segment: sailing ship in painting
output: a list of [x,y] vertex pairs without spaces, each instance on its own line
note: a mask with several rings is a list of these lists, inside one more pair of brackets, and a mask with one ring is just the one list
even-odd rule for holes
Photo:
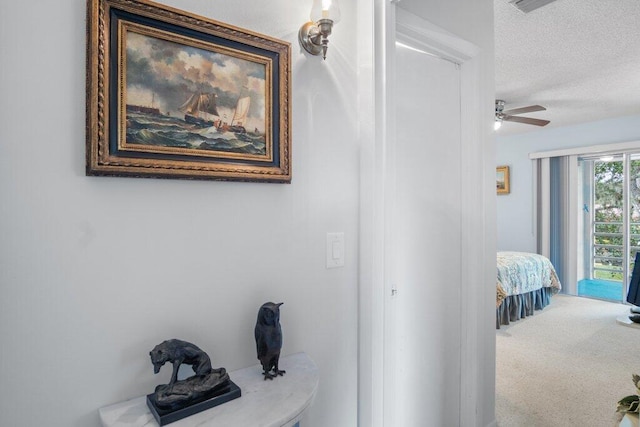
[[223,122],[217,110],[215,93],[194,93],[179,109],[185,113],[184,120],[188,123],[201,127],[214,127],[219,131],[224,132],[229,131],[239,133],[246,133],[246,129],[243,125],[246,121],[250,105],[250,97],[243,97],[238,99],[232,120],[230,124]]
[[216,104],[216,93],[193,93],[179,109],[185,113],[184,120],[188,123],[201,127],[210,127],[215,126],[214,120],[209,118],[210,116],[219,117]]

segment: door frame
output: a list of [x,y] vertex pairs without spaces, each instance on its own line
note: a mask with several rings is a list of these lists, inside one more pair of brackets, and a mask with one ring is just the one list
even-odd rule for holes
[[459,64],[461,81],[461,167],[462,171],[460,197],[470,211],[460,212],[462,238],[461,247],[467,250],[460,254],[461,282],[464,286],[460,309],[462,325],[460,348],[460,402],[459,425],[480,425],[483,419],[495,419],[493,414],[485,415],[487,392],[494,396],[495,369],[486,369],[495,359],[495,311],[492,307],[495,300],[495,235],[495,227],[488,223],[495,204],[495,177],[492,145],[487,143],[491,133],[493,105],[493,88],[482,87],[481,50],[473,44],[431,23],[396,6],[395,1],[375,0],[372,19],[374,35],[370,45],[361,41],[359,47],[374,57],[372,74],[364,74],[359,84],[361,89],[373,90],[373,100],[362,104],[364,114],[369,111],[375,121],[361,120],[361,137],[372,136],[372,144],[362,144],[361,195],[359,349],[359,397],[358,420],[360,426],[393,426],[393,403],[394,383],[392,377],[393,358],[391,333],[393,274],[390,262],[389,232],[394,195],[395,171],[393,167],[395,132],[395,106],[394,91],[389,82],[395,82],[395,44],[398,39],[418,45],[426,51]]

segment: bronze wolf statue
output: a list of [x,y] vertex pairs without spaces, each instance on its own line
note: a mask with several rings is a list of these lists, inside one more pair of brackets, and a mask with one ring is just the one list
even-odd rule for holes
[[150,352],[150,356],[154,369],[154,373],[157,374],[162,366],[167,362],[173,363],[173,371],[169,387],[172,387],[177,380],[179,366],[184,363],[192,366],[192,368],[196,375],[208,375],[212,370],[211,362],[209,356],[197,346],[191,343],[176,339],[165,340]]

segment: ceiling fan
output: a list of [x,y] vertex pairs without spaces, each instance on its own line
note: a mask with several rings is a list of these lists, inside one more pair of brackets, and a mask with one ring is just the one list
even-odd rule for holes
[[515,115],[526,113],[546,110],[546,108],[539,105],[534,105],[520,108],[505,110],[504,111],[505,101],[501,100],[495,100],[495,130],[499,129],[503,121],[515,122],[539,126],[546,126],[551,121],[526,117],[518,117]]

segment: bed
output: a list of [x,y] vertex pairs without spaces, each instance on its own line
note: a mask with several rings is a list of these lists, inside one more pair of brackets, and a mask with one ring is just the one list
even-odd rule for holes
[[521,252],[497,252],[496,313],[496,328],[500,329],[500,325],[507,325],[512,322],[533,314],[534,310],[540,310],[549,304],[551,296],[561,290],[561,285],[555,270],[549,259],[541,255]]

